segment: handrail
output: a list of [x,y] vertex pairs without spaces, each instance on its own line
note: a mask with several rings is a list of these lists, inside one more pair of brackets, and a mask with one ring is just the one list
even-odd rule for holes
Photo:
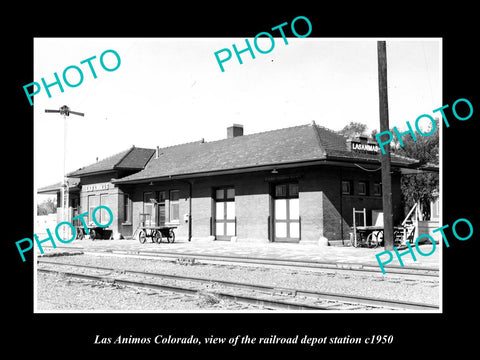
[[416,202],[410,211],[407,215],[405,219],[403,220],[402,225],[403,227],[407,221],[409,218],[409,216],[410,218],[413,211],[414,211],[417,206],[418,202],[417,204]]

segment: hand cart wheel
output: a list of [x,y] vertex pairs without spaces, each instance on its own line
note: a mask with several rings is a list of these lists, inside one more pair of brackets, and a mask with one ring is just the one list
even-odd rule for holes
[[77,239],[82,240],[84,239],[84,236],[83,229],[79,228],[77,228]]
[[174,243],[175,239],[175,234],[173,230],[174,229],[170,229],[169,231],[169,235],[168,235],[167,239],[169,243]]
[[157,230],[154,230],[154,234],[153,232],[152,237],[157,244],[160,244],[162,241],[162,236],[161,231]]
[[139,233],[138,238],[139,238],[139,242],[143,244],[146,242],[146,232],[143,230],[142,229]]
[[381,246],[383,244],[384,240],[384,232],[383,230],[379,230],[378,232],[377,239],[377,246]]
[[373,231],[368,235],[367,240],[367,244],[369,248],[377,248],[383,239],[383,231]]

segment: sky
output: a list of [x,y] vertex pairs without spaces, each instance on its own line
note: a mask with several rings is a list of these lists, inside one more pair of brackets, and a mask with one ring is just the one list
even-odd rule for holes
[[[281,37],[275,38],[275,46],[269,54],[260,54],[253,46],[253,39],[249,39],[255,54],[254,60],[248,52],[241,54],[243,64],[239,64],[232,49],[232,43],[240,50],[245,48],[245,38],[34,38],[34,81],[40,83],[43,77],[47,84],[55,82],[54,73],[58,74],[64,88],[63,94],[57,85],[50,87],[51,99],[43,88],[34,98],[34,184],[36,188],[62,182],[64,153],[67,173],[134,146],[150,148],[162,147],[200,140],[211,141],[226,138],[226,129],[234,123],[244,125],[244,135],[315,122],[331,130],[339,130],[352,121],[367,124],[368,132],[379,127],[377,40],[387,40],[387,54],[389,111],[390,127],[406,128],[406,120],[413,124],[421,114],[435,115],[432,110],[442,106],[442,39],[384,38],[347,39],[343,38],[288,38],[287,46]],[[72,65],[78,66],[83,72],[83,82],[77,87],[67,87],[62,78],[64,69]],[[107,50],[115,50],[122,60],[117,70],[108,72],[100,66],[100,55]],[[64,118],[59,114],[45,113],[45,109],[59,109],[64,104],[74,111],[85,113],[84,117],[70,115],[66,121],[66,140],[64,144]],[[223,64],[225,71],[221,72],[214,53],[227,47],[233,54],[231,59]],[[104,59],[106,67],[113,68],[117,63],[112,53],[106,53]],[[75,70],[68,70],[67,79],[73,84],[80,80]],[[91,62],[98,78],[93,77],[88,65],[80,61],[96,56]],[[258,42],[260,49],[268,49],[270,45],[267,37]]]

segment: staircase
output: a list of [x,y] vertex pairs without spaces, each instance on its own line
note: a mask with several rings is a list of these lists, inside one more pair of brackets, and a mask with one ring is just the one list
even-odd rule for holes
[[418,211],[417,202],[412,208],[403,221],[401,225],[404,229],[404,242],[409,241],[409,243],[413,243],[418,236],[416,233],[417,233],[418,225]]

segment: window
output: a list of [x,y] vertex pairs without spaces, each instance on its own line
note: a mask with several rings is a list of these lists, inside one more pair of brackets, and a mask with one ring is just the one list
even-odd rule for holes
[[[88,198],[88,204],[89,222],[91,224],[93,224],[93,210],[97,207],[99,206],[99,196],[93,195],[89,195]],[[98,212],[97,215],[98,217]]]
[[278,197],[286,197],[287,191],[287,184],[283,184],[279,185],[276,185],[275,188],[275,196]]
[[155,199],[154,192],[144,192],[143,197],[143,213],[142,217],[143,217],[144,226],[149,226],[154,225],[154,219],[152,219],[153,209],[154,204],[151,200],[151,199]]
[[382,194],[382,188],[381,183],[377,182],[376,181],[373,185],[373,195],[376,196],[381,196]]
[[[88,213],[89,219],[88,223],[91,225],[95,224],[93,218],[93,213],[95,209],[99,206],[108,206],[108,194],[102,194],[98,195],[88,195]],[[110,216],[107,210],[103,208],[99,208],[95,213],[95,219],[97,223],[102,224],[106,224],[110,222]]]
[[71,205],[73,209],[73,210],[78,212],[78,210],[80,206],[80,199],[75,197],[76,198],[71,198]]
[[342,181],[342,194],[347,195],[351,195],[352,193],[352,182],[349,180],[344,180],[346,181]]
[[220,201],[234,201],[235,197],[235,189],[233,188],[223,188],[215,190],[215,200]]
[[166,191],[159,191],[158,194],[158,202],[161,203],[165,203],[166,197]]
[[[106,209],[102,208],[96,212],[97,221],[101,224],[107,224],[110,220],[109,214],[108,213]],[[108,194],[100,194],[100,206],[108,206],[107,204]]]
[[286,197],[291,198],[298,198],[299,194],[298,183],[291,183],[287,184],[281,184],[275,185],[275,198],[282,198]]
[[131,223],[132,221],[132,201],[129,194],[124,193],[123,198],[123,205],[124,217],[123,222],[126,223]]
[[289,196],[292,197],[298,197],[299,194],[298,185],[297,183],[291,183],[293,184],[289,184]]
[[358,190],[359,188],[358,194],[361,195],[368,195],[368,182],[363,181],[359,181],[358,184]]
[[226,199],[229,200],[234,200],[235,196],[235,189],[233,188],[230,188],[226,189]]
[[179,222],[179,190],[171,190],[170,193],[169,216],[170,222]]

